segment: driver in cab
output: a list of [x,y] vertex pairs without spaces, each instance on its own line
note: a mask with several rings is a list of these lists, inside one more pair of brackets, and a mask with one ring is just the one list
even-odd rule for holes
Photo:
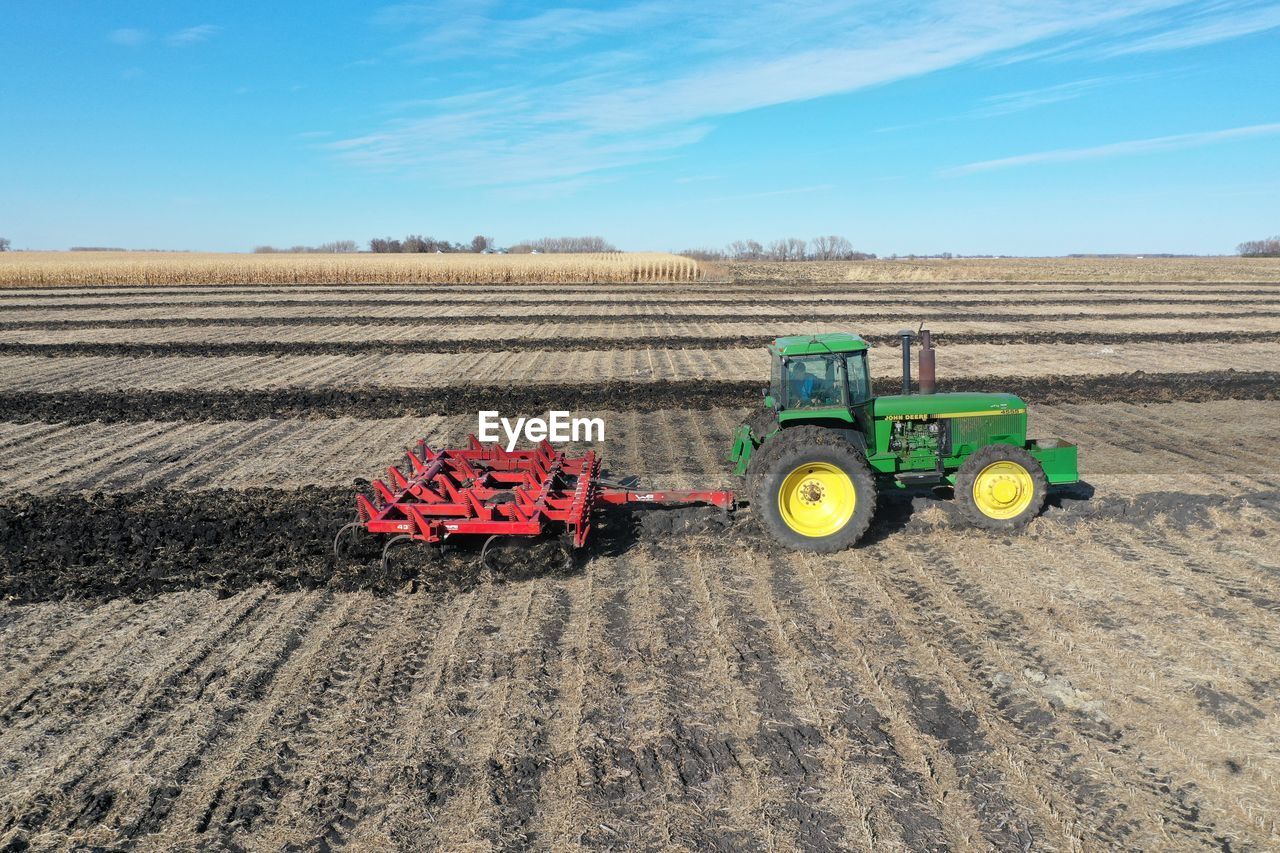
[[794,404],[807,406],[814,404],[814,393],[816,385],[816,378],[809,373],[802,362],[797,361],[790,364],[788,377],[789,381],[789,395]]

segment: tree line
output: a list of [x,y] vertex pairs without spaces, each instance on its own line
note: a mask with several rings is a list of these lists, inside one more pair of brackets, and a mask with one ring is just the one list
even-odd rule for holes
[[837,235],[825,235],[816,237],[808,241],[794,237],[775,240],[766,245],[754,240],[738,240],[730,243],[723,249],[687,249],[680,254],[699,260],[763,260],[786,261],[819,260],[867,260],[876,258],[875,254],[856,250],[847,238]]
[[1249,241],[1239,244],[1237,248],[1238,253],[1244,257],[1280,257],[1280,235],[1266,239]]
[[358,251],[358,244],[353,240],[339,240],[312,246],[297,245],[287,248],[278,248],[268,245],[255,246],[253,252],[261,254],[284,253],[294,254],[317,253],[352,253]]

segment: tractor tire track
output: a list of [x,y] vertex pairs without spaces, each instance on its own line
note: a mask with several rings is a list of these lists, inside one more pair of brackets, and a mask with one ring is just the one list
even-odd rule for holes
[[748,745],[763,766],[777,797],[764,801],[764,819],[773,826],[781,844],[813,850],[842,849],[859,833],[845,821],[857,819],[861,827],[866,817],[837,810],[840,799],[828,785],[837,755],[827,735],[817,727],[811,712],[805,713],[804,702],[781,669],[781,656],[768,622],[756,610],[747,576],[727,571],[723,575],[698,581],[716,589],[717,604],[725,616],[720,626],[733,654],[732,666],[751,695],[757,727]]
[[465,631],[477,621],[474,617],[478,604],[493,603],[488,591],[470,590],[450,600],[452,607],[427,647],[429,651],[418,678],[419,684],[408,698],[389,751],[392,756],[375,769],[381,771],[370,784],[370,790],[386,791],[388,803],[381,814],[365,819],[365,824],[374,823],[368,831],[387,841],[387,845],[402,849],[423,845],[423,828],[436,824],[438,810],[464,780],[462,767],[454,762],[437,737],[436,720],[445,702],[444,693],[461,655],[474,646],[463,642]]
[[665,740],[654,735],[656,716],[651,709],[658,697],[645,662],[654,641],[645,628],[653,629],[651,613],[647,620],[637,597],[638,575],[635,555],[629,553],[588,566],[587,571],[594,574],[592,587],[603,595],[591,601],[591,616],[602,639],[583,662],[588,669],[590,687],[584,696],[575,756],[582,768],[578,781],[589,809],[603,817],[599,825],[581,832],[579,841],[587,846],[620,845],[645,849],[661,849],[673,846],[671,819],[663,807],[671,798],[672,767],[659,756],[672,754]]
[[416,687],[429,658],[420,638],[433,634],[440,628],[441,609],[431,600],[386,597],[375,599],[358,633],[361,639],[346,671],[335,669],[335,715],[317,719],[315,743],[299,742],[298,765],[289,778],[306,782],[292,793],[285,791],[280,798],[291,819],[280,826],[281,834],[299,843],[314,838],[334,849],[355,844],[358,849],[381,844],[364,845],[353,842],[366,819],[375,812],[382,797],[370,785],[399,722],[399,710]]
[[[356,595],[344,596],[318,618],[256,708],[253,718],[216,746],[175,798],[168,802],[163,814],[153,811],[148,817],[155,837],[191,835],[227,847],[236,845],[235,832],[251,829],[257,819],[272,806],[293,769],[294,743],[306,737],[317,707],[324,707],[337,670],[363,636],[356,627],[357,615],[369,605],[368,599]],[[299,694],[308,697],[305,704],[298,701]]]
[[248,636],[257,624],[251,617],[269,621],[285,603],[274,602],[262,612],[254,612],[267,598],[262,588],[233,600],[225,613],[215,613],[208,628],[197,635],[184,634],[174,650],[167,655],[154,676],[143,681],[134,693],[142,700],[124,715],[110,713],[111,708],[82,722],[81,731],[68,743],[65,737],[60,745],[60,757],[50,766],[30,766],[13,784],[57,790],[54,796],[41,792],[22,814],[0,815],[0,836],[16,824],[29,833],[39,833],[47,823],[69,816],[72,825],[83,820],[96,807],[104,818],[116,799],[111,791],[92,792],[72,802],[72,793],[102,769],[105,757],[138,741],[137,735],[176,706],[205,690],[205,679],[193,674],[210,662],[221,645],[238,636]]
[[[939,786],[936,762],[949,760],[941,754],[928,761],[920,737],[909,727],[891,722],[892,706],[878,681],[871,679],[873,698],[857,672],[870,673],[860,648],[853,658],[835,647],[828,636],[835,623],[822,627],[813,618],[814,602],[802,601],[803,592],[797,578],[797,566],[777,553],[766,552],[740,561],[751,574],[758,610],[767,617],[780,644],[784,644],[796,678],[802,679],[812,714],[818,717],[837,751],[840,764],[856,767],[851,779],[841,780],[840,789],[853,790],[866,814],[865,820],[872,846],[891,840],[913,850],[970,849],[969,836],[978,834],[979,827],[1000,828],[1000,838],[987,840],[999,847],[1015,842],[1013,820],[991,821],[983,806],[992,801],[1004,801],[1000,785],[991,785],[982,801],[971,791],[951,791]],[[1005,818],[1010,810],[1006,804],[997,812]],[[850,697],[832,703],[830,697]]]
[[[1130,745],[1108,720],[1070,711],[1057,711],[1043,698],[1020,689],[1006,678],[1010,673],[1037,672],[1050,677],[1064,675],[1045,652],[1026,639],[1034,635],[1021,613],[1002,609],[943,554],[929,545],[890,565],[883,587],[906,613],[929,613],[928,630],[946,642],[924,640],[922,645],[941,660],[956,662],[945,670],[969,681],[967,693],[984,701],[986,719],[1008,724],[1010,752],[1032,751],[1023,760],[1030,771],[1052,766],[1051,779],[1072,792],[1072,800],[1057,807],[1089,831],[1089,836],[1113,844],[1144,844],[1140,834],[1164,823],[1164,834],[1175,828],[1186,842],[1217,847],[1222,840],[1213,826],[1204,824],[1193,787],[1180,784]],[[1103,792],[1086,766],[1103,766],[1122,783]],[[1052,792],[1055,786],[1048,779],[1041,790]],[[1065,751],[1048,746],[1055,743],[1069,746]],[[1012,645],[1007,638],[1022,638]]]
[[316,623],[324,623],[337,600],[329,594],[294,595],[300,606],[288,609],[283,618],[259,625],[241,652],[220,658],[222,665],[207,678],[201,693],[163,718],[164,725],[149,737],[162,746],[148,750],[128,763],[147,791],[137,806],[114,816],[112,829],[115,837],[140,838],[163,829],[177,801],[194,776],[203,768],[210,752],[239,733],[243,718],[268,696],[281,672],[286,673],[295,655],[311,638]]
[[437,810],[438,837],[455,846],[470,844],[488,845],[503,816],[503,806],[492,798],[490,764],[513,733],[508,726],[508,709],[515,698],[517,677],[530,657],[531,623],[540,622],[540,603],[544,591],[537,582],[495,585],[495,606],[477,611],[484,614],[476,628],[478,636],[486,639],[463,651],[465,658],[452,674],[457,679],[442,691],[443,711],[431,724],[441,754],[440,766],[457,768],[447,779],[440,779]]
[[527,690],[514,691],[503,718],[511,733],[496,744],[487,761],[487,795],[497,809],[487,838],[496,849],[519,850],[544,843],[540,830],[539,796],[547,775],[561,757],[552,753],[550,739],[553,713],[559,699],[566,666],[564,636],[573,616],[569,593],[560,585],[547,590],[548,599],[540,608],[539,621],[527,659],[513,677],[528,685]]

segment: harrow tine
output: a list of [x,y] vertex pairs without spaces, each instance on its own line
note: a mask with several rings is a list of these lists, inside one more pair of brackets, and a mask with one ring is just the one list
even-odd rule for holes
[[333,553],[336,561],[340,563],[344,561],[346,557],[347,546],[344,540],[345,535],[349,532],[364,526],[362,521],[357,520],[344,525],[340,528],[335,536],[333,543]]
[[401,534],[393,537],[386,542],[383,549],[380,562],[380,570],[384,579],[389,578],[389,570],[390,566],[389,557],[389,553],[393,546],[409,541],[413,539],[412,535],[406,534]]

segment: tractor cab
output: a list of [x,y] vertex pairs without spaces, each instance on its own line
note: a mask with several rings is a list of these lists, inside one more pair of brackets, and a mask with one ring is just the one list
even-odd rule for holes
[[859,336],[843,333],[814,336],[795,336],[779,338],[769,346],[771,358],[771,382],[766,405],[789,419],[817,414],[817,410],[843,410],[847,412],[871,399],[871,391],[866,353],[868,346]]

